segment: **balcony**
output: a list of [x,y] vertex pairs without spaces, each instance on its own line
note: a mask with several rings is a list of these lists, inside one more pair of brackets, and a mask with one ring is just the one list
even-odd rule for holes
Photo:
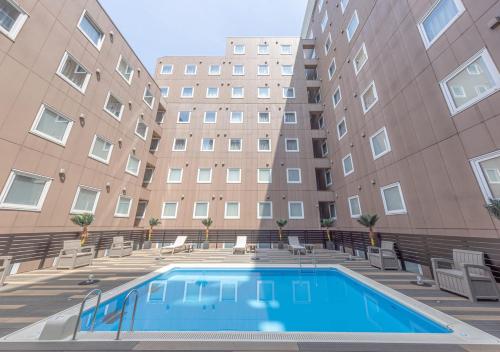
[[325,138],[315,138],[312,140],[313,146],[313,154],[314,158],[320,159],[327,158],[328,154],[328,148],[327,139]]
[[315,170],[317,189],[319,191],[323,191],[330,190],[330,189],[333,184],[331,168],[316,168]]

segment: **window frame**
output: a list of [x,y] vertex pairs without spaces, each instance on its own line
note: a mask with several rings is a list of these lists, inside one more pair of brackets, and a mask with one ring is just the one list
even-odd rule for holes
[[[8,177],[0,194],[0,209],[6,209],[22,211],[27,211],[40,212],[42,209],[53,179],[49,177],[12,168],[10,172]],[[36,206],[23,205],[12,203],[6,203],[5,200],[10,191],[16,176],[19,175],[27,177],[34,178],[45,181],[44,187],[41,193]]]
[[[192,112],[190,111],[181,110],[183,111],[178,111],[177,119],[176,123],[179,124],[188,124],[190,123],[191,115]],[[180,117],[181,113],[188,113],[188,118],[187,122],[184,122],[180,121]]]
[[[363,42],[358,50],[354,56],[353,60],[353,64],[355,75],[356,77],[362,69],[364,67],[368,60],[368,56],[366,48],[365,42]],[[367,59],[359,66],[356,65],[356,59],[357,57],[362,51]]]
[[[232,69],[232,75],[235,76],[245,76],[245,65],[243,64],[233,64]],[[240,67],[242,68],[242,72],[241,73],[237,73],[236,71],[236,67]]]
[[[108,91],[107,96],[105,100],[105,104],[104,105],[103,110],[115,119],[115,120],[120,121],[122,119],[125,106],[124,105],[121,100],[114,95],[111,91]],[[114,115],[107,107],[109,100],[111,96],[118,101],[121,105],[120,112],[119,116]]]
[[[211,184],[212,182],[213,175],[213,171],[211,167],[199,167],[197,170],[197,184]],[[202,170],[210,170],[210,176],[208,181],[200,181],[200,171]]]
[[[161,97],[166,98],[169,96],[169,86],[161,86],[160,89],[160,93]],[[163,94],[163,93],[166,89],[166,94]]]
[[[67,51],[65,51],[57,69],[56,74],[71,86],[80,92],[80,93],[85,94],[87,88],[91,78],[92,74],[91,72],[72,55]],[[62,70],[66,61],[69,57],[70,58],[77,63],[77,65],[81,66],[87,73],[83,84],[81,88],[73,82],[62,73]]]
[[[292,64],[282,64],[281,67],[281,75],[284,76],[293,76],[294,72],[294,65]],[[285,67],[288,68],[290,67],[291,69],[291,73],[287,73],[284,71]]]
[[[175,137],[173,140],[172,151],[177,152],[183,152],[187,150],[187,145],[188,143],[187,138],[183,138],[179,137],[180,138]],[[178,149],[180,150],[175,149],[175,146],[176,142],[179,138],[179,140],[181,139],[185,141],[184,145],[184,149]]]
[[126,59],[120,54],[117,64],[115,69],[118,73],[128,85],[131,85],[132,81],[135,71],[136,70],[132,68],[132,71],[129,79],[127,79],[119,69],[120,64],[122,60],[128,65],[126,66],[132,67]]
[[[372,80],[360,95],[360,97],[362,108],[364,114],[368,113],[376,104],[379,100],[377,91],[376,86],[374,80]],[[375,99],[372,104],[368,107],[365,106],[365,103],[363,97],[370,89],[372,87],[373,87],[373,91],[374,93]]]
[[[369,139],[373,159],[376,160],[381,157],[391,152],[391,147],[389,138],[386,127],[384,126],[371,135]],[[385,135],[385,139],[387,147],[387,149],[383,152],[377,155],[375,153],[373,141],[373,138],[382,133],[386,134]]]
[[[105,33],[89,13],[87,9],[84,9],[80,17],[78,22],[77,27],[87,40],[92,43],[93,46],[99,51],[100,51],[104,42],[105,38]],[[81,26],[82,19],[87,15],[89,21],[101,32],[101,36],[98,43],[96,44],[83,29]]]
[[[172,64],[162,64],[160,68],[160,75],[172,75],[174,71],[174,65]],[[164,72],[164,67],[166,66],[170,66],[170,68],[169,72],[165,73]]]
[[[263,138],[257,138],[257,151],[260,152],[272,152],[272,149],[271,138],[267,137]],[[263,140],[268,140],[269,142],[269,150],[261,150],[260,147],[260,141]]]
[[[261,111],[257,112],[257,123],[260,124],[270,124],[271,122],[271,115],[270,111]],[[267,114],[268,116],[268,121],[266,121],[262,122],[260,118],[261,116],[261,114]]]
[[[302,182],[301,172],[301,168],[286,168],[286,176],[287,184],[301,184]],[[299,179],[300,180],[296,181],[290,180],[289,170],[290,171],[298,171]]]
[[[338,85],[334,92],[333,91],[332,98],[333,107],[334,109],[338,106],[342,99],[342,97],[340,85]],[[339,93],[339,97],[340,97],[338,101],[336,103],[335,100],[335,96],[337,92]]]
[[347,7],[349,3],[349,0],[346,1],[348,2],[344,3],[345,0],[340,0],[340,5],[342,14],[344,14]]
[[[288,201],[288,215],[289,219],[296,220],[298,220],[305,219],[304,208],[304,202],[302,201]],[[292,216],[291,211],[291,205],[294,204],[300,204],[301,208],[301,211],[302,215],[300,216]]]
[[[154,106],[155,101],[155,97],[149,88],[146,86],[144,90],[143,97],[142,99],[147,106],[152,110]],[[146,99],[146,92],[149,92],[151,95],[152,99],[151,104],[148,103]]]
[[[258,44],[257,47],[257,54],[260,55],[269,55],[270,53],[270,49],[269,44],[265,44],[266,43],[262,44]],[[260,49],[261,46],[265,46],[266,47],[266,51],[264,52],[263,53]]]
[[[354,173],[355,167],[354,169],[354,164],[352,156],[352,153],[349,153],[343,157],[342,160],[342,165],[343,173],[344,177],[346,177],[351,174]],[[351,160],[352,169],[346,173],[345,162],[349,157]]]
[[[348,131],[346,119],[345,115],[336,125],[337,132],[337,136],[339,141],[344,137],[347,135]],[[341,135],[340,136],[340,132],[339,127],[343,122],[345,126],[345,133]]]
[[[194,87],[192,86],[185,86],[181,87],[181,96],[179,96],[183,99],[187,99],[195,97],[194,96]],[[188,96],[186,95],[184,95],[184,90],[190,88],[192,94]]]
[[481,166],[481,162],[500,157],[500,148],[492,152],[478,156],[469,160],[471,166],[484,198],[486,203],[490,205],[490,199],[500,199],[500,197],[495,198],[492,193],[489,186],[490,182],[488,182],[488,177],[483,171]]
[[[72,127],[74,123],[74,120],[58,112],[57,110],[46,104],[42,103],[30,129],[30,133],[54,143],[59,144],[57,145],[65,146],[71,132]],[[61,117],[69,121],[68,125],[64,134],[62,140],[60,140],[45,133],[36,129],[42,117],[45,110],[48,110],[60,117]]]
[[[236,86],[238,87],[231,87],[231,98],[234,99],[243,99],[244,97],[244,87],[240,86]],[[241,96],[239,96],[235,94],[235,90],[236,88],[240,88],[242,93]]]
[[[351,42],[353,38],[355,33],[356,33],[358,28],[360,24],[359,17],[357,11],[358,10],[354,10],[353,14],[350,19],[346,26],[346,35],[349,43]],[[357,22],[357,24],[355,28],[354,27],[354,32],[352,33],[349,32],[349,26],[354,18],[356,18]]]
[[[226,171],[226,183],[229,184],[241,184],[242,174],[242,170],[241,168],[237,168],[229,167]],[[239,174],[239,176],[238,181],[230,181],[229,178],[230,170],[238,170]]]
[[[227,201],[225,202],[224,213],[224,219],[231,220],[236,219],[240,219],[240,213],[241,207],[240,202],[236,201]],[[238,208],[238,215],[236,216],[228,216],[227,213],[228,207],[228,203],[237,204]]]
[[[285,152],[292,153],[296,153],[300,152],[299,138],[287,138],[289,137],[285,138]],[[295,150],[289,150],[288,147],[288,141],[296,141],[297,147],[297,149]]]
[[[135,129],[134,134],[144,141],[146,141],[148,136],[149,128],[149,127],[146,123],[142,118],[138,118],[137,121]],[[141,122],[146,126],[145,134],[144,136],[140,135],[137,131],[137,128]]]
[[[383,203],[384,207],[385,215],[396,215],[407,214],[407,209],[402,190],[400,183],[401,182],[397,182],[381,187],[380,188],[381,196]],[[391,188],[395,187],[399,188],[398,189],[399,193],[403,207],[402,209],[389,211],[387,207],[387,203],[386,199],[384,195],[384,191]]]
[[[293,51],[292,44],[280,44],[280,55],[292,55],[293,53]],[[287,47],[289,48],[289,52],[288,50],[284,50],[285,47]]]
[[[140,169],[142,161],[141,159],[131,154],[129,154],[126,165],[125,170],[125,172],[129,174],[137,177],[140,173]],[[133,171],[128,170],[130,159],[134,159],[138,160],[137,173],[131,172]]]
[[[221,75],[221,71],[222,69],[220,64],[210,64],[208,70],[208,75],[211,76],[219,76]],[[217,73],[213,73],[212,71],[212,67],[218,67]]]
[[[242,152],[243,146],[242,147],[243,141],[243,139],[241,138],[229,138],[228,141],[228,152]],[[231,141],[233,140],[239,140],[240,142],[240,149],[238,150],[232,150],[231,147]]]
[[[331,61],[329,66],[328,67],[328,72],[329,80],[333,80],[332,79],[336,72],[336,64],[335,57],[333,57]],[[333,64],[334,68],[333,72],[330,72],[330,68],[331,68]]]
[[[168,220],[169,219],[177,219],[178,209],[179,204],[178,202],[170,201],[164,201],[166,202],[162,202],[162,207],[161,214],[160,218]],[[165,215],[165,208],[167,204],[175,204],[175,213],[173,216],[169,216]]]
[[[119,195],[118,198],[115,208],[114,217],[119,218],[128,218],[130,217],[130,213],[133,203],[133,199],[130,197],[123,195]],[[119,214],[118,211],[117,213],[120,202],[121,197],[122,198],[125,198],[129,200],[131,200],[130,201],[127,214]]]
[[[219,87],[207,87],[206,92],[206,98],[209,99],[214,99],[219,98]],[[216,91],[216,95],[214,96],[210,96],[209,94],[209,90],[212,90],[210,89],[215,89]]]
[[[297,116],[297,112],[295,111],[284,111],[283,116],[283,123],[286,124],[296,124],[298,123]],[[287,122],[286,119],[286,114],[293,114],[294,118],[294,122]]]
[[328,26],[328,22],[329,20],[328,15],[328,11],[325,11],[325,13],[322,18],[320,23],[320,27],[322,31],[323,34]]
[[325,184],[328,188],[329,187],[333,185],[333,178],[331,169],[327,168],[329,169],[325,169],[324,174],[325,180]]
[[[112,142],[109,140],[101,136],[102,135],[95,134],[92,142],[91,145],[88,155],[90,158],[105,164],[108,165],[110,162],[111,157],[114,146]],[[97,138],[98,138],[110,144],[110,148],[107,160],[103,159],[98,156],[92,154]]]
[[330,50],[333,43],[331,35],[331,33],[329,33],[325,40],[324,44],[324,48],[325,56],[327,56]]
[[[200,151],[203,152],[214,152],[215,150],[215,138],[209,137],[202,137],[200,141],[201,141],[200,147]],[[206,149],[208,150],[203,149],[205,139],[206,140],[212,140],[212,149],[210,150]]]
[[95,215],[95,213],[98,203],[100,196],[101,190],[97,188],[92,187],[83,185],[78,185],[70,211],[70,214],[81,214],[90,213],[86,211],[76,210],[75,208],[81,189],[85,189],[91,191],[93,191],[97,193],[93,207],[92,212],[91,210],[90,214]]
[[[295,99],[296,97],[295,91],[295,87],[284,87],[282,88],[283,98],[286,99]],[[292,96],[288,96],[287,97],[286,92],[290,90],[291,90],[292,94],[293,92]]]
[[12,41],[14,41],[24,25],[29,16],[27,12],[18,4],[13,1],[9,0],[6,1],[12,6],[20,13],[18,18],[14,23],[14,24],[9,32],[4,28],[0,26],[0,33],[3,33],[6,37]]
[[[273,208],[272,201],[258,201],[257,204],[257,219],[273,219]],[[261,203],[270,204],[270,216],[261,216],[259,212],[260,205]]]
[[[268,167],[266,168],[257,168],[257,183],[260,184],[272,184],[272,168],[268,168]],[[261,181],[260,176],[260,172],[264,170],[268,170],[269,172],[269,182],[265,182]]]
[[[185,66],[184,75],[191,76],[193,76],[197,74],[197,65],[195,64],[185,64]],[[195,70],[194,68],[194,73],[188,73],[188,67],[191,67],[189,66],[194,66]]]
[[[257,98],[260,99],[270,99],[271,95],[271,91],[270,87],[265,87],[266,86],[262,87],[257,87],[258,91]],[[268,93],[268,94],[264,96],[260,94],[260,90],[262,89],[266,89]]]
[[[216,124],[217,122],[217,111],[204,111],[203,122],[205,124]],[[212,112],[216,115],[214,115],[215,118],[213,122],[207,122],[206,116],[207,118],[207,113],[208,113]]]
[[[233,54],[236,55],[245,55],[246,53],[246,45],[244,44],[234,44],[233,47]],[[238,52],[236,48],[238,47],[242,47],[243,48],[242,52]]]
[[[349,210],[350,217],[354,219],[355,219],[359,218],[362,214],[362,210],[361,206],[360,199],[359,195],[355,195],[347,198]],[[359,212],[359,214],[353,214],[351,202],[352,199],[356,199],[358,204]]]
[[[242,111],[232,111],[230,112],[230,116],[229,123],[232,124],[242,124],[244,121],[244,112]],[[241,113],[241,121],[239,121],[235,122],[233,119],[233,115],[236,113]]]
[[[257,76],[269,76],[270,74],[270,68],[269,64],[258,64],[257,67]],[[261,73],[260,71],[260,67],[265,67],[267,68],[266,73]]]
[[[205,219],[209,217],[210,203],[209,201],[196,201],[194,202],[193,211],[193,219]],[[196,216],[196,208],[198,204],[207,204],[207,208],[206,215],[202,216]]]
[[[182,184],[183,180],[183,168],[175,167],[170,167],[167,172],[167,178],[166,183],[169,184]],[[180,170],[180,176],[179,181],[171,180],[172,170]]]

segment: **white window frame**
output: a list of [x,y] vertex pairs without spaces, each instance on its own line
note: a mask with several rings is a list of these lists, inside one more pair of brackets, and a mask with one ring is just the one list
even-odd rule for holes
[[[327,156],[329,152],[328,143],[326,139],[322,142],[321,147],[322,157],[326,157]],[[323,150],[326,149],[326,152]],[[322,147],[324,146],[325,148]]]
[[10,40],[15,41],[16,38],[22,28],[28,17],[28,16],[27,12],[22,9],[18,4],[13,1],[9,0],[7,0],[16,10],[20,12],[18,19],[15,22],[13,26],[10,31],[5,30],[4,28],[0,26],[0,33],[2,33],[7,36]]
[[123,59],[128,66],[132,67],[129,63],[123,56],[124,55],[120,55],[115,69],[118,73],[128,85],[131,85],[132,81],[135,71],[133,68],[129,79],[126,78],[119,69],[120,64]]
[[[139,118],[138,118],[135,129],[134,133],[141,139],[145,141],[147,140],[149,129],[149,127],[143,119]],[[145,136],[140,135],[137,131],[137,128],[141,122],[145,124],[146,125]]]
[[[368,60],[368,56],[365,43],[363,42],[358,50],[355,55],[353,59],[353,64],[355,75],[357,76],[367,62]],[[366,59],[359,67],[356,63],[356,59],[361,52],[363,52],[366,58]]]
[[[206,124],[216,124],[217,122],[217,111],[206,111],[204,112],[203,123]],[[212,122],[207,122],[207,118],[206,120],[207,114],[209,112],[213,112],[215,115],[215,120]]]
[[340,0],[340,5],[342,14],[344,14],[345,11],[349,3],[349,0]]
[[[354,173],[354,164],[353,160],[352,155],[353,154],[349,153],[347,155],[342,158],[342,165],[343,173],[344,177],[345,177],[353,173]],[[352,169],[346,173],[345,162],[349,157],[351,160]]]
[[[121,100],[116,97],[115,95],[110,92],[112,91],[108,91],[108,92],[103,109],[103,110],[115,119],[116,120],[120,122],[123,116],[124,108],[125,107]],[[108,103],[111,96],[111,95],[121,104],[120,113],[118,117],[115,115],[109,110],[107,108]]]
[[[181,88],[181,98],[185,98],[185,99],[189,98],[193,98],[194,96],[194,87],[190,86],[186,86]],[[191,95],[185,95],[184,92],[185,89],[187,89],[190,88],[192,93]]]
[[[89,151],[88,156],[89,157],[97,161],[101,162],[105,164],[109,164],[111,157],[114,145],[111,141],[105,138],[100,135],[95,134]],[[103,159],[98,156],[92,154],[93,149],[95,145],[97,138],[99,138],[111,144],[111,145],[107,159]]]
[[[271,122],[271,113],[268,111],[261,111],[256,114],[258,115],[257,122],[259,124],[270,124]],[[260,115],[262,114],[267,114],[268,116],[268,121],[266,121],[262,122],[260,119]]]
[[[385,212],[386,215],[390,215],[407,214],[407,210],[403,194],[401,187],[400,182],[397,182],[381,187],[380,190],[383,203]],[[402,206],[403,204],[403,209],[389,211],[387,207],[387,203],[384,195],[384,191],[390,188],[395,188],[393,187],[397,187],[401,198]]]
[[[240,219],[240,202],[236,201],[226,201],[225,204],[224,215],[224,219]],[[227,213],[228,207],[228,203],[237,204],[238,206],[238,215],[236,216],[228,216]]]
[[[378,101],[378,95],[374,81],[371,81],[370,83],[364,90],[360,95],[361,105],[362,105],[363,113],[365,114],[373,108],[373,106],[375,106]],[[366,108],[365,103],[363,97],[370,89],[372,86],[375,98],[374,102],[369,106],[367,107]]]
[[320,23],[320,25],[322,32],[326,32],[325,31],[328,26],[328,22],[329,20],[328,15],[328,11],[325,11],[325,14],[324,14]]
[[[301,168],[287,168],[286,171],[286,176],[287,184],[301,184],[302,182],[301,172]],[[299,179],[300,180],[296,181],[290,180],[289,173],[291,171],[298,171]]]
[[93,207],[92,211],[89,213],[94,215],[97,207],[100,196],[101,190],[96,188],[83,185],[78,185],[77,190],[71,207],[70,214],[84,214],[89,212],[78,210],[75,209],[75,208],[78,198],[81,189],[84,189],[92,191],[97,192],[96,198]]
[[[56,74],[73,87],[83,94],[85,94],[85,92],[89,82],[92,75],[91,72],[72,55],[68,52],[66,50],[61,60],[57,70]],[[62,70],[66,61],[69,57],[77,63],[77,64],[85,69],[87,73],[83,84],[81,88],[74,83],[62,73]]]
[[[197,184],[211,184],[212,182],[213,171],[212,168],[204,167],[202,167],[197,169]],[[202,170],[210,170],[210,177],[208,181],[200,181],[200,171]]]
[[[482,193],[487,204],[489,204],[491,199],[495,199],[490,189],[489,184],[487,177],[483,172],[480,163],[500,156],[500,149],[474,158],[469,161],[477,180],[480,187]],[[500,197],[496,198],[496,199],[500,199]]]
[[[360,24],[358,15],[357,10],[354,10],[354,12],[351,18],[347,24],[346,29],[346,35],[349,43],[353,38],[353,37],[357,30]],[[349,25],[354,18],[356,18],[358,23],[356,27],[355,28],[353,33],[350,33],[348,29],[349,29]]]
[[[272,169],[270,168],[257,168],[257,183],[260,184],[272,184]],[[259,175],[260,177],[260,172],[266,170],[270,171],[269,172],[269,182],[265,182],[261,181]]]
[[[340,141],[346,134],[347,136],[348,130],[346,120],[346,119],[344,116],[337,124],[336,126],[338,139]],[[345,126],[345,133],[341,135],[340,136],[340,131],[339,127],[343,122]]]
[[[167,184],[181,184],[183,179],[183,168],[174,167],[168,169],[167,178]],[[180,177],[179,181],[171,180],[172,169],[173,170],[180,170]]]
[[[258,44],[257,47],[257,54],[260,55],[269,55],[270,51],[270,49],[269,44]],[[263,51],[260,50],[261,46],[265,46],[267,50]]]
[[[281,44],[280,47],[280,54],[283,55],[292,55],[293,51],[292,44]],[[288,47],[289,49],[289,51],[284,49]]]
[[[337,86],[337,87],[333,93],[332,96],[332,101],[334,109],[338,106],[342,99],[342,96],[340,86]],[[338,91],[340,97],[339,99],[336,103],[335,100],[335,95]]]
[[[286,65],[281,65],[281,75],[284,76],[293,76],[294,69],[294,65],[288,64],[284,64]],[[289,68],[287,67],[291,67],[291,72],[289,73],[285,72],[285,68]]]
[[[56,110],[50,106],[46,104],[42,104],[39,110],[31,127],[30,132],[33,134],[62,146],[65,146],[68,138],[70,134],[74,121],[70,118],[60,113]],[[69,122],[67,126],[66,130],[63,136],[62,141],[36,129],[46,109],[61,117],[68,120]]]
[[[271,138],[267,138],[267,137],[265,138],[258,138],[257,141],[257,151],[260,152],[272,152],[272,149]],[[264,140],[264,139],[269,141],[269,150],[261,150],[260,147],[260,140]]]
[[[260,76],[269,76],[270,74],[270,68],[268,64],[258,64],[257,71],[257,75]],[[260,67],[265,67],[267,68],[266,73],[261,73],[260,71]]]
[[[257,219],[273,219],[273,208],[272,201],[261,201],[257,202]],[[261,216],[259,212],[260,205],[261,203],[268,204],[270,204],[270,216]]]
[[[230,114],[230,124],[239,124],[243,123],[244,119],[244,112],[240,111],[231,111]],[[241,113],[241,121],[236,121],[236,123],[233,119],[233,115],[236,113]]]
[[[305,218],[304,213],[304,206],[303,201],[288,201],[288,211],[289,219],[303,219]],[[291,205],[293,204],[300,204],[302,212],[302,215],[300,216],[292,216],[291,211]]]
[[[375,160],[391,152],[391,147],[389,138],[386,127],[384,126],[371,135],[369,139],[373,158]],[[373,143],[373,138],[380,134],[384,133],[387,146],[387,149],[383,152],[379,154],[375,154],[375,151]]]
[[331,33],[330,32],[325,40],[324,44],[324,48],[325,56],[328,55],[329,52],[333,43],[331,35]]
[[[151,91],[148,87],[145,87],[145,89],[143,95],[143,100],[146,105],[152,110],[155,102],[155,97]],[[148,90],[152,97],[152,99],[151,104],[147,102],[145,98],[146,96],[146,92],[148,92]]]
[[[217,76],[221,75],[221,65],[219,64],[211,64],[209,65],[208,74],[210,76]],[[213,74],[212,70],[213,67],[217,67],[218,68],[215,74],[214,72]]]
[[[295,152],[300,152],[299,139],[300,138],[285,138],[285,151],[288,152],[294,153]],[[290,150],[289,151],[287,142],[289,141],[296,141],[297,145],[297,150]]]
[[[361,206],[360,199],[359,195],[355,195],[347,198],[349,210],[350,216],[351,218],[355,219],[359,218],[362,214],[362,210]],[[359,209],[359,214],[353,214],[351,203],[352,198],[353,199],[357,199],[357,201]]]
[[[324,172],[325,181],[325,185],[328,187],[332,185],[333,183],[333,178],[331,169],[326,169]],[[329,178],[329,182],[328,180]],[[330,176],[327,176],[328,175]]]
[[[258,87],[257,90],[257,97],[260,99],[269,99],[271,95],[271,91],[270,87]],[[260,89],[267,89],[268,93],[267,95],[261,95],[260,93]]]
[[[166,98],[169,96],[169,87],[167,86],[164,86],[160,87],[160,93],[161,97]],[[163,94],[164,91],[166,91],[166,94]]]
[[[145,167],[145,171],[143,180],[143,184],[151,184],[152,181],[154,176],[155,167],[149,166],[148,165]],[[146,170],[152,170],[151,175],[149,179],[146,179],[147,174]]]
[[[210,203],[211,202],[205,201],[196,201],[195,203],[194,201],[193,212],[193,219],[205,219],[209,217]],[[196,216],[196,208],[197,204],[207,204],[207,212],[205,216]]]
[[[185,64],[184,76],[185,75],[192,76],[197,74],[197,65],[195,64]],[[194,73],[188,73],[188,67],[190,66],[194,66],[195,70],[194,68]]]
[[[244,97],[244,87],[240,87],[242,86],[238,87],[232,87],[231,90],[231,98],[236,99],[243,99]],[[240,88],[242,93],[241,95],[237,95],[235,94],[235,90],[236,88]]]
[[[336,64],[335,57],[333,57],[331,61],[329,66],[328,67],[328,75],[330,80],[332,79],[336,71]],[[330,72],[330,68],[331,68],[333,64],[334,68],[333,72]]]
[[[133,199],[130,197],[122,195],[119,195],[115,208],[114,217],[121,218],[128,218],[130,217],[130,213],[133,203]],[[130,201],[127,214],[119,214],[118,212],[118,208],[120,201],[121,198],[124,198],[129,200]]]
[[[219,97],[219,87],[207,87],[206,94],[206,98],[211,99],[215,99]],[[211,96],[209,95],[209,91],[210,89],[214,89],[216,90],[216,94],[215,96]]]
[[[297,112],[295,111],[285,111],[283,114],[283,123],[286,124],[297,124]],[[294,122],[287,122],[286,119],[286,114],[293,114],[294,116]]]
[[317,4],[317,8],[318,12],[321,12],[323,6],[324,0],[318,0]]
[[[24,211],[41,211],[53,179],[48,177],[36,174],[15,169],[12,169],[1,193],[0,194],[0,209],[10,209]],[[37,203],[35,206],[22,205],[18,204],[10,203],[6,203],[5,200],[15,179],[16,175],[20,175],[34,178],[46,181],[45,182],[44,187],[41,193]]]
[[[283,98],[286,99],[295,99],[296,95],[295,94],[295,87],[283,87]],[[289,96],[286,95],[286,93],[286,92],[291,89],[291,90],[293,94],[293,95],[289,97]]]
[[[227,168],[226,175],[226,183],[229,184],[239,184],[241,183],[241,179],[242,169],[240,168]],[[238,170],[239,174],[239,176],[238,181],[230,181],[229,178],[230,170]]]
[[[133,154],[129,154],[126,165],[125,172],[129,174],[134,176],[138,176],[140,172],[140,169],[142,161],[141,159],[137,157],[132,155]],[[137,174],[131,171],[128,170],[128,166],[131,158],[138,160]]]
[[[88,12],[85,8],[82,13],[78,22],[77,27],[80,31],[85,37],[87,39],[88,39],[97,50],[100,51],[102,47],[102,45],[105,39],[105,33]],[[96,26],[101,33],[102,34],[97,44],[93,42],[91,38],[88,35],[83,29],[81,26],[81,23],[85,15],[87,15],[88,19]],[[8,2],[12,3],[11,1]]]
[[[215,138],[209,137],[202,137],[201,140],[200,147],[200,151],[205,152],[214,152],[215,148]],[[211,150],[207,150],[203,149],[204,144],[204,140],[209,140],[209,139],[213,141],[212,145],[212,149]]]
[[[233,54],[238,55],[244,55],[246,52],[246,46],[243,44],[234,44],[233,49]],[[237,47],[241,47],[243,50],[240,52],[237,51]]]
[[[176,219],[177,217],[178,212],[178,208],[179,202],[167,201],[162,203],[161,219]],[[165,215],[165,208],[167,204],[175,204],[175,214],[172,216]]]
[[[177,152],[183,152],[187,150],[187,142],[188,144],[187,138],[174,138],[172,147],[172,151]],[[179,139],[183,139],[185,141],[184,145],[184,149],[178,149],[180,150],[175,149],[176,140],[177,141]]]
[[[235,76],[244,76],[245,74],[245,65],[243,64],[234,64],[233,66],[232,75]],[[237,66],[242,68],[242,73],[238,73],[236,72],[236,68]]]
[[[242,138],[229,138],[228,141],[228,152],[241,152],[242,150],[242,146],[243,142]],[[232,150],[231,147],[231,141],[233,140],[239,140],[240,142],[240,149],[238,150]]]
[[[162,64],[161,68],[160,69],[160,75],[172,75],[174,70],[174,65],[172,64]],[[171,67],[170,68],[169,72],[165,73],[164,72],[164,67],[166,67],[167,66]]]
[[[190,122],[191,115],[191,111],[178,111],[177,122],[175,123],[180,124],[189,124]],[[188,114],[188,121],[186,122],[180,121],[180,116],[182,112],[187,112]]]
[[141,204],[145,204],[144,208],[144,212],[143,214],[138,216],[136,214],[135,219],[144,219],[145,217],[146,212],[148,203],[150,203],[146,200],[139,200],[138,202],[137,209],[139,209],[141,205]]

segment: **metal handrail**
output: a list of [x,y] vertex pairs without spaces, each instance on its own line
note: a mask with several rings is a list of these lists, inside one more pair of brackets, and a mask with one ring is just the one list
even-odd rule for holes
[[97,313],[100,303],[102,292],[100,289],[96,288],[89,292],[82,301],[77,319],[72,338],[72,340],[75,340],[79,327],[81,319],[81,316],[83,312],[84,306],[87,300],[93,295],[97,295],[97,300],[94,312],[92,318],[90,327],[90,331],[93,331],[97,314]]
[[135,293],[135,298],[133,308],[132,318],[131,322],[130,331],[133,331],[134,322],[138,298],[138,292],[136,289],[132,289],[126,296],[123,302],[123,303],[120,316],[119,324],[116,337],[115,340],[119,340],[120,335],[126,306],[128,300],[133,293]]

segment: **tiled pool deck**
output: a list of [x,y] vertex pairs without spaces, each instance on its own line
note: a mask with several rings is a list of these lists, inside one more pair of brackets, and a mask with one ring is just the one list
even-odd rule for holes
[[[196,250],[191,253],[178,253],[159,260],[157,250],[149,250],[135,251],[131,257],[117,258],[104,257],[95,260],[92,266],[68,271],[59,271],[48,269],[15,275],[8,278],[7,285],[0,289],[0,336],[6,335],[14,331],[79,303],[90,289],[98,287],[105,291],[171,263],[253,263],[252,259],[253,254],[233,255],[230,249],[211,249],[209,250]],[[499,346],[457,345],[413,345],[401,343],[395,344],[350,344],[300,343],[248,343],[150,342],[119,341],[115,342],[80,342],[43,343],[0,343],[0,350],[51,350],[133,351],[131,350],[219,351],[352,351],[499,351]],[[500,302],[484,302],[472,303],[464,298],[438,290],[435,286],[429,287],[416,286],[409,281],[416,279],[414,274],[403,272],[387,271],[383,272],[369,266],[366,260],[346,261],[346,254],[323,250],[315,252],[319,264],[340,264],[444,312],[500,338]],[[286,250],[259,250],[259,263],[298,264],[298,256],[293,256]],[[86,279],[90,273],[101,281],[96,285],[82,286],[77,284]],[[311,263],[311,255],[302,258],[303,263]]]

